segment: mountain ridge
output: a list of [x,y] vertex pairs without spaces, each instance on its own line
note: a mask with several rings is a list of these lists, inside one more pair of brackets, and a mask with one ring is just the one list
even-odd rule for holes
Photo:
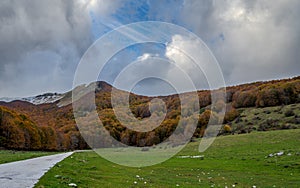
[[[36,105],[48,103],[55,103],[55,102],[60,100],[67,96],[72,97],[72,92],[73,90],[77,90],[79,88],[85,88],[90,87],[95,88],[96,91],[99,91],[102,87],[106,89],[107,91],[111,91],[112,85],[104,81],[98,81],[88,84],[82,84],[77,86],[71,90],[63,93],[51,92],[44,93],[29,97],[17,97],[13,98],[7,97],[2,97],[0,98],[0,102],[7,102],[7,103],[19,100],[20,101],[26,101],[28,102]],[[271,83],[273,84],[279,82],[283,82],[292,80],[296,80],[300,79],[300,76],[295,76],[295,77],[280,79],[264,81],[258,81],[245,83],[234,85],[226,86],[226,90],[229,90],[236,87],[247,87],[253,85],[259,85]],[[152,98],[159,97],[167,97],[172,96],[177,94],[162,95],[152,96],[142,95],[134,93],[133,94],[140,96],[148,97]],[[201,92],[212,91],[212,90],[205,89],[201,90],[197,90],[197,92]],[[94,84],[98,84],[97,85],[96,87],[91,86]],[[221,88],[217,89],[214,90],[216,90],[223,89]],[[116,88],[114,89],[121,90],[117,88]],[[126,91],[124,92],[128,92],[130,91]],[[187,93],[189,92],[185,92],[183,93]]]
[[[4,140],[8,141],[7,132],[14,134],[14,129],[9,129],[14,126],[23,136],[34,135],[38,143],[38,147],[31,147],[27,138],[21,147],[11,146],[11,149],[60,150],[87,149],[88,147],[81,135],[74,119],[72,104],[72,91],[68,91],[62,98],[51,103],[34,104],[27,101],[22,101],[18,100],[9,102],[0,101],[1,106],[19,115],[15,117],[10,116],[9,125],[0,121],[0,137]],[[179,95],[159,96],[165,102],[167,110],[167,114],[161,126],[146,134],[132,131],[121,125],[117,119],[112,108],[111,99],[111,94],[112,86],[104,82],[96,82],[91,84],[76,87],[80,94],[78,99],[84,102],[84,98],[91,96],[92,89],[96,84],[95,100],[98,114],[104,126],[111,134],[116,139],[128,145],[139,146],[148,146],[159,143],[169,137],[175,129],[179,121],[181,111]],[[228,107],[223,124],[229,124],[239,118],[242,108],[262,108],[270,106],[277,106],[298,103],[300,102],[300,77],[297,77],[289,79],[268,81],[269,82],[259,82],[227,87],[226,91],[227,96],[226,101]],[[209,118],[216,115],[215,111],[218,106],[211,106],[211,101],[210,90],[198,91],[200,108],[197,128],[194,134],[195,137],[203,137]],[[141,119],[150,117],[149,103],[154,97],[141,96],[129,93],[130,110],[136,118]],[[32,122],[34,129],[29,126],[21,126],[24,122],[18,120],[18,124],[13,123],[19,116],[23,116]],[[51,147],[43,141],[44,135],[48,134],[50,129],[54,136],[49,140]],[[0,147],[9,148],[9,145],[2,141]],[[118,92],[127,92],[120,90],[115,90]],[[86,122],[87,125],[92,122]],[[284,126],[278,125],[279,128]]]

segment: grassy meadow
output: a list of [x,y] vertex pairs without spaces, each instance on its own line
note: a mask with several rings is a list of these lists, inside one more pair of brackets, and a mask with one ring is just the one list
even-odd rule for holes
[[0,150],[0,164],[17,161],[33,158],[49,155],[53,154],[57,154],[59,152],[52,152],[34,151],[22,151],[4,150]]
[[[300,129],[286,130],[259,132],[254,131],[249,134],[222,136],[218,137],[210,148],[202,154],[198,152],[199,141],[190,143],[179,153],[169,160],[154,166],[139,168],[124,167],[110,162],[102,158],[93,152],[88,152],[76,153],[56,165],[40,179],[36,187],[40,188],[47,187],[70,187],[69,184],[73,183],[80,187],[183,187],[269,187],[299,187],[300,183]],[[196,156],[203,154],[204,158],[183,158],[179,156]]]

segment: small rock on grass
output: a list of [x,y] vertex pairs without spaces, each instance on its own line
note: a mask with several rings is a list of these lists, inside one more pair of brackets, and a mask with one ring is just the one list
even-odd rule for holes
[[71,187],[77,187],[77,184],[73,183],[67,184]]

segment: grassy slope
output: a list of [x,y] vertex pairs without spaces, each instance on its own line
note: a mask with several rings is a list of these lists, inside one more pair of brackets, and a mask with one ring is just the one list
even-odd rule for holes
[[[294,122],[296,116],[300,116],[300,103],[299,103],[294,104],[281,106],[270,107],[260,108],[243,108],[238,110],[241,111],[240,117],[238,123],[237,120],[233,121],[232,124],[233,128],[237,128],[238,126],[245,127],[253,127],[258,130],[260,124],[261,124],[269,120],[275,121],[277,125],[274,125],[273,129],[280,129],[279,127],[285,126],[289,125],[292,128],[300,128],[300,124],[298,122],[298,124]],[[285,114],[287,111],[291,111],[295,114],[291,116],[286,116]],[[300,119],[300,117],[297,118]]]
[[[175,157],[161,164],[150,167],[140,168],[130,168],[117,165],[107,161],[92,152],[84,153],[77,153],[58,164],[47,173],[40,181],[36,187],[68,187],[68,183],[75,183],[80,187],[176,187],[177,183],[180,187],[230,187],[234,184],[238,187],[251,187],[255,185],[258,187],[298,187],[300,184],[300,130],[288,130],[264,132],[254,132],[250,134],[226,136],[218,137],[214,143],[203,155],[205,155],[204,160],[187,158],[185,159]],[[188,145],[179,155],[199,155],[198,150],[199,141]],[[281,151],[285,151],[284,155],[279,157],[265,158],[271,153],[275,153]],[[137,174],[141,178],[136,178]],[[133,184],[136,180],[137,184]]]
[[56,152],[51,152],[33,151],[20,151],[4,150],[0,150],[0,164],[5,163],[16,161],[33,158],[43,156],[54,154],[58,153]]

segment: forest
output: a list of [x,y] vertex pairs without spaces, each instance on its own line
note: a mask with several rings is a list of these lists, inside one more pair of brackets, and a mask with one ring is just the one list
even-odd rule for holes
[[[0,148],[20,150],[39,150],[60,151],[82,149],[87,149],[89,146],[82,137],[75,121],[71,102],[72,92],[70,91],[64,95],[62,99],[53,103],[36,105],[24,101],[0,102]],[[223,134],[234,133],[230,124],[239,118],[241,113],[241,109],[250,108],[262,108],[276,106],[282,106],[292,104],[300,103],[300,76],[295,78],[252,83],[235,86],[226,87],[226,101],[219,101],[226,103],[226,111],[224,120],[220,123],[224,125],[219,134]],[[158,97],[166,103],[166,111],[162,110],[161,113],[165,112],[166,116],[160,126],[148,132],[138,132],[125,127],[118,121],[111,104],[111,94],[112,86],[104,82],[96,82],[97,87],[95,94],[96,109],[105,129],[117,140],[127,145],[144,147],[155,145],[167,139],[175,130],[180,121],[181,113],[181,103],[178,95],[163,96]],[[218,119],[218,102],[213,107],[211,104],[211,91],[205,90],[203,91],[198,91],[200,109],[197,113],[197,128],[193,133],[193,137],[198,138],[203,136],[210,118]],[[149,108],[149,102],[154,98],[129,93],[129,99],[130,109],[136,118],[141,120],[149,118],[152,114]],[[87,127],[86,134],[93,134],[94,128],[89,129],[89,125],[93,123],[93,119],[86,123]],[[84,101],[84,97],[89,97],[90,93],[83,93],[78,100],[79,103]],[[99,147],[105,147],[104,143],[97,143],[97,139],[94,146]],[[189,124],[182,119],[181,124]],[[126,92],[118,90],[118,92]]]

